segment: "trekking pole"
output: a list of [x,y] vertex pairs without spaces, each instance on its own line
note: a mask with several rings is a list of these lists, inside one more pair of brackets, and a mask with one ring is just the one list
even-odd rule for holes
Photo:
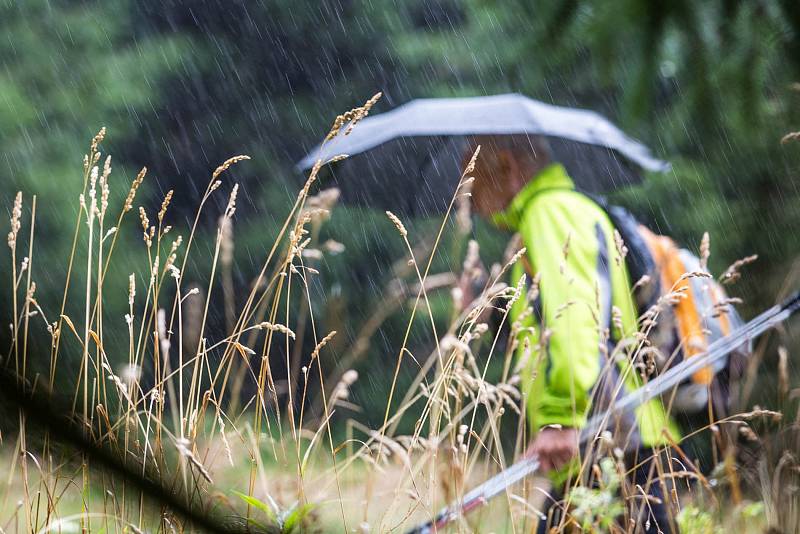
[[442,509],[435,518],[410,530],[407,534],[432,534],[458,518],[474,509],[484,505],[493,497],[501,493],[508,487],[536,471],[540,464],[535,456],[523,459],[495,475],[469,492],[461,500]]
[[[765,331],[785,321],[800,309],[800,290],[782,303],[768,309],[730,334],[711,343],[705,352],[687,359],[656,377],[640,388],[624,396],[607,411],[592,417],[581,431],[579,442],[583,443],[592,440],[601,433],[611,418],[625,413],[658,396],[681,383],[684,379],[703,367],[711,365],[745,343],[757,337]],[[436,532],[463,515],[487,503],[490,499],[537,470],[539,463],[537,457],[528,457],[517,462],[467,493],[461,500],[452,503],[443,509],[432,519],[409,530],[407,534],[430,534]]]

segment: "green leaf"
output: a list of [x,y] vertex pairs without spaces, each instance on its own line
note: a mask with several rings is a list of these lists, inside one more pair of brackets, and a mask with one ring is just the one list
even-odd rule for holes
[[293,508],[286,517],[282,527],[282,532],[285,534],[289,534],[294,531],[295,528],[300,526],[305,518],[315,506],[309,502],[301,506]]
[[252,496],[244,494],[234,490],[233,493],[245,502],[251,506],[260,510],[264,512],[271,521],[277,524],[278,520],[276,515],[274,511],[267,504]]

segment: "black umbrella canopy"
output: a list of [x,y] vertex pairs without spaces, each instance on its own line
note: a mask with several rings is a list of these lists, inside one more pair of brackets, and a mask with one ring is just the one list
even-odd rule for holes
[[546,104],[518,94],[479,97],[416,99],[391,111],[366,117],[347,135],[340,134],[326,144],[315,147],[297,166],[302,170],[311,168],[318,159],[326,160],[340,154],[349,154],[349,158],[331,165],[331,176],[323,176],[324,185],[335,185],[341,189],[343,202],[391,210],[403,215],[431,215],[441,213],[449,204],[460,176],[468,137],[474,135],[539,135],[548,138],[555,159],[563,164],[581,190],[597,194],[640,182],[642,169],[661,173],[669,168],[669,164],[652,157],[648,148],[628,136],[608,120],[594,112]]

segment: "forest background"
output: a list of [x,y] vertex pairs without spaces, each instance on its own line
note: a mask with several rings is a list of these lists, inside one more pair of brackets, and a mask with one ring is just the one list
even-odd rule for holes
[[[168,190],[175,189],[168,224],[190,225],[210,171],[232,154],[247,153],[254,159],[231,168],[229,180],[240,183],[232,263],[227,276],[235,294],[245,295],[303,180],[292,165],[321,138],[338,112],[359,104],[379,90],[384,95],[373,112],[385,111],[416,97],[471,95],[517,92],[551,103],[592,109],[604,114],[673,164],[670,173],[648,176],[643,185],[613,195],[652,227],[696,251],[705,230],[712,236],[711,269],[718,273],[738,258],[757,253],[758,259],[731,292],[745,301],[740,310],[747,317],[773,302],[798,279],[795,263],[800,243],[800,143],[785,135],[800,128],[800,4],[791,0],[671,2],[637,0],[534,3],[526,0],[340,1],[132,1],[76,2],[47,0],[0,1],[0,203],[10,212],[16,192],[37,196],[37,298],[47,310],[59,307],[82,179],[80,155],[101,125],[109,128],[104,152],[114,154],[115,180],[128,184],[143,165],[150,171],[137,201],[155,211]],[[319,243],[332,239],[344,245],[344,253],[324,255],[313,283],[315,316],[325,331],[340,331],[330,345],[331,373],[341,372],[362,325],[387,305],[387,290],[398,276],[394,265],[406,252],[382,212],[339,205],[321,231]],[[357,417],[372,425],[381,423],[394,355],[404,330],[409,303],[402,301],[370,337],[367,349],[354,365],[363,376],[352,388],[352,401],[364,409]],[[105,313],[122,326],[127,306],[127,275],[105,280]],[[140,232],[132,226],[120,231],[116,262],[147,267]],[[473,230],[487,261],[499,260],[506,240],[477,220]],[[211,252],[221,205],[203,213],[197,247]],[[206,329],[224,332],[227,309],[242,306],[216,294]],[[459,244],[450,244],[434,266],[434,272],[459,271]],[[190,263],[183,277],[201,286],[209,279],[209,265]],[[443,322],[449,320],[450,293],[440,290],[432,302]],[[58,376],[75,377],[80,354],[62,359]],[[107,336],[107,352],[128,342],[124,328]],[[421,241],[437,221],[409,221]],[[765,384],[775,379],[771,351],[760,375]],[[427,327],[410,338],[413,347],[431,345]],[[757,389],[755,400],[769,404],[772,392]],[[417,369],[406,365],[399,378],[407,382]],[[73,276],[78,288],[84,275],[77,264]],[[121,202],[128,186],[119,186],[113,192]],[[790,337],[784,340],[793,354],[800,348]],[[796,383],[799,366],[790,367]]]

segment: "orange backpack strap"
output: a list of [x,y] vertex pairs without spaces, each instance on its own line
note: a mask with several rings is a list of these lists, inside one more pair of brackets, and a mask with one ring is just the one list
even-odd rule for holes
[[[683,295],[673,307],[683,352],[685,358],[694,356],[704,351],[707,347],[707,341],[701,318],[698,312],[697,299],[693,285],[689,279],[680,280],[682,276],[687,272],[686,267],[681,258],[679,247],[668,237],[655,234],[648,229],[642,226],[640,230],[653,256],[661,275],[662,292],[681,291]],[[692,379],[695,383],[707,385],[712,382],[714,375],[712,367],[704,367],[693,374]]]

